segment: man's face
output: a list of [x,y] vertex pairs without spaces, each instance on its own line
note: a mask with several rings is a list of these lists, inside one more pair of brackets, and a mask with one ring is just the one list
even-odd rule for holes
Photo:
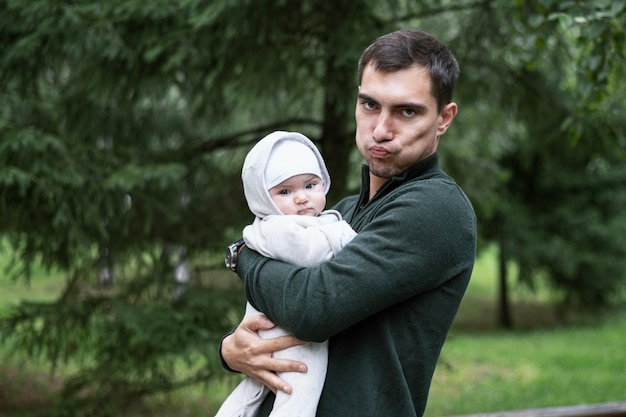
[[457,108],[455,103],[450,103],[438,114],[436,99],[431,93],[431,80],[426,70],[419,66],[388,73],[376,71],[372,66],[367,66],[363,73],[355,113],[357,127],[356,134],[357,147],[368,163],[374,186],[379,186],[389,178],[403,172],[412,165],[432,155],[437,149],[440,136],[446,131],[456,114]]

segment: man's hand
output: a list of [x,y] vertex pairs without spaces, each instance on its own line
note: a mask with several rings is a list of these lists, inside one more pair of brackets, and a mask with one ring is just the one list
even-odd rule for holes
[[231,369],[240,372],[261,382],[275,393],[279,390],[291,395],[292,387],[277,376],[276,372],[307,372],[306,364],[292,360],[272,358],[272,353],[293,346],[306,343],[292,336],[284,336],[262,340],[256,331],[270,329],[276,326],[266,316],[260,315],[245,317],[235,331],[223,340],[221,353],[224,360]]

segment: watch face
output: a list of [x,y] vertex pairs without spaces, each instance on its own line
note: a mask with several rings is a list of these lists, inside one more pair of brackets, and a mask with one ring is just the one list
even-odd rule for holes
[[225,256],[225,266],[231,268],[232,266],[233,251],[233,247],[232,245],[227,248]]
[[225,262],[226,267],[227,267],[234,271],[236,266],[239,247],[244,244],[244,240],[240,238],[240,240],[229,245],[226,251]]

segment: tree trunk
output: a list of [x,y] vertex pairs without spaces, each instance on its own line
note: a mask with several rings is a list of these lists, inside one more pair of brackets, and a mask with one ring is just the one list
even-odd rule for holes
[[323,123],[321,142],[321,150],[331,177],[332,185],[328,198],[330,206],[346,195],[347,191],[347,180],[350,166],[349,161],[350,152],[354,149],[354,131],[351,127],[351,122],[354,116],[352,111],[356,94],[355,65],[338,65],[335,57],[332,53],[327,59]]
[[499,246],[498,262],[499,276],[499,286],[498,309],[498,325],[500,328],[511,329],[513,325],[510,312],[510,307],[508,293],[508,280],[507,261],[508,257],[505,250],[505,245],[501,239]]

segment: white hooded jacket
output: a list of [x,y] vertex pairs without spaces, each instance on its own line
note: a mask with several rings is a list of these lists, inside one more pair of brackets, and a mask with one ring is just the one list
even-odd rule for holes
[[243,237],[249,247],[268,257],[303,266],[313,266],[330,259],[335,255],[357,234],[342,218],[340,213],[334,210],[325,210],[317,216],[284,215],[274,203],[269,194],[264,174],[273,147],[282,140],[292,140],[301,142],[311,149],[318,161],[325,193],[330,189],[330,178],[323,159],[316,146],[305,136],[296,132],[277,131],[266,136],[253,147],[245,159],[242,171],[242,177],[244,192],[248,206],[256,218],[252,224],[244,228]]
[[[319,216],[293,215],[284,215],[273,202],[268,191],[265,172],[273,147],[282,140],[293,140],[301,142],[312,150],[319,164],[319,170],[312,169],[321,175],[325,194],[330,188],[330,178],[320,153],[311,141],[299,133],[278,131],[268,135],[256,144],[246,157],[242,172],[244,191],[249,208],[256,216],[254,222],[244,228],[243,237],[249,247],[268,257],[303,266],[313,266],[330,259],[348,243],[356,234],[347,222],[343,221],[339,212],[333,210],[323,211]],[[328,341],[294,346],[272,353],[275,358],[298,360],[307,364],[307,373],[292,372],[278,373],[294,389],[291,395],[278,391],[270,417],[314,417],[324,383],[328,361]],[[241,382],[222,405],[216,417],[245,417],[257,415],[260,406],[269,391],[262,383],[248,377]],[[278,174],[269,181],[280,181],[299,174],[316,167],[309,159],[302,165],[298,165],[298,155],[292,155],[295,159],[288,160],[283,171],[280,160],[272,159],[272,164],[279,163],[271,169]],[[268,330],[259,330],[259,335],[263,338],[279,337],[289,334],[283,327],[276,326]],[[262,314],[247,302],[246,316]],[[283,157],[289,159],[290,154]]]

